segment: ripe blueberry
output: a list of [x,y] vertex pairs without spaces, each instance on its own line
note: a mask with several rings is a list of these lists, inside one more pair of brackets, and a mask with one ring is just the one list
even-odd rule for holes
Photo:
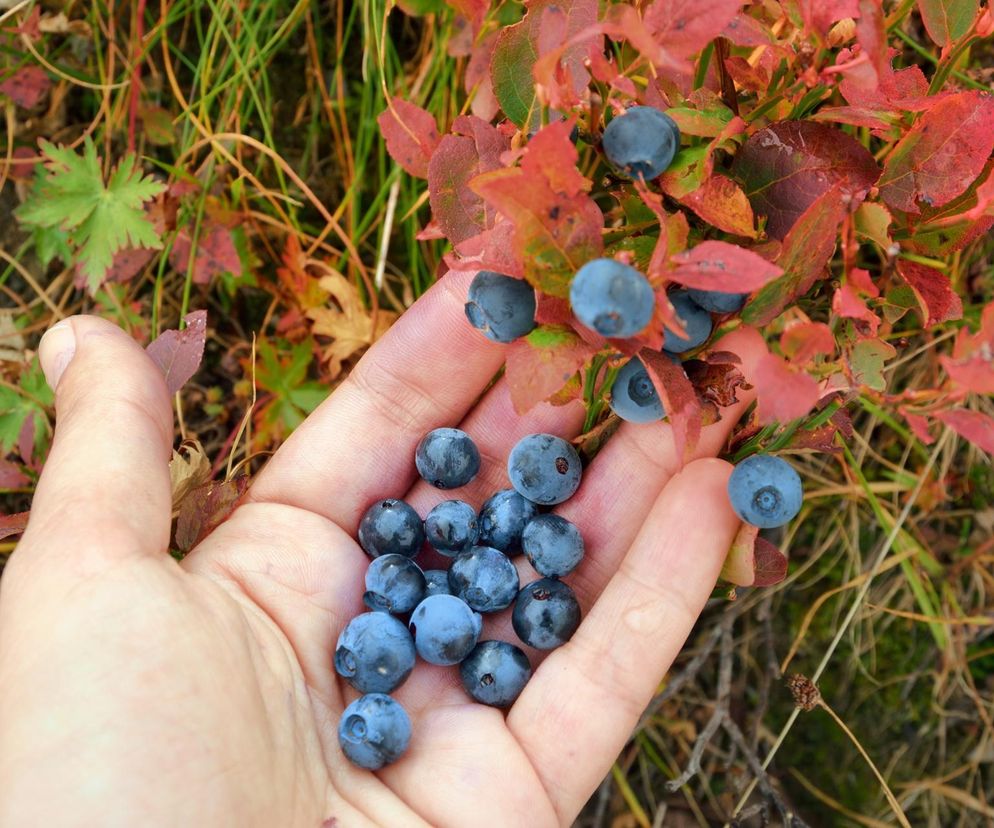
[[412,507],[403,501],[395,499],[384,499],[375,503],[367,509],[360,522],[358,534],[360,544],[370,557],[376,558],[381,555],[394,553],[412,557],[419,551],[425,540],[423,524],[421,519]]
[[468,434],[456,428],[437,428],[425,435],[417,446],[415,457],[417,470],[421,477],[437,488],[448,489],[456,488],[467,484],[477,475],[480,465],[480,457],[478,449]]
[[411,735],[411,723],[408,715],[399,702],[387,695],[380,693],[369,693],[352,702],[343,712],[338,729],[339,743],[346,757],[354,764],[365,769],[376,770],[397,760],[407,749]]
[[637,270],[613,259],[599,258],[586,263],[577,272],[570,285],[570,301],[574,314],[581,323],[605,337],[614,338],[627,338],[635,336],[644,330],[653,318],[655,303],[655,295],[646,277]]
[[757,454],[747,458],[736,465],[728,481],[728,491],[731,504],[737,515],[745,522],[761,528],[774,528],[785,524],[795,517],[800,509],[803,497],[801,478],[791,465],[779,457],[763,454]]
[[582,470],[579,455],[570,443],[554,435],[541,433],[524,436],[513,448],[508,458],[508,474],[514,489],[526,499],[541,505],[555,505],[568,499],[579,488]]
[[535,328],[536,301],[534,288],[526,281],[490,271],[480,271],[471,282],[465,307],[465,313],[471,324],[491,340],[506,343],[526,335]]
[[410,674],[415,664],[415,647],[411,636],[404,624],[385,612],[369,612],[358,615],[347,624],[338,639],[334,656],[334,665],[337,673],[347,680],[350,685],[364,693],[376,692],[389,693],[402,684]]

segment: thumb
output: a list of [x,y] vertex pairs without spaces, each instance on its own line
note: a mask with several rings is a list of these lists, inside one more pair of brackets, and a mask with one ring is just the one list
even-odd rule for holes
[[74,316],[60,322],[44,334],[38,349],[41,366],[56,398],[56,422],[54,440],[35,493],[29,526],[17,553],[26,555],[87,556],[86,565],[114,562],[124,556],[161,552],[167,549],[171,515],[171,495],[168,465],[172,443],[172,419],[170,401],[161,372],[140,346],[113,323],[93,316]]

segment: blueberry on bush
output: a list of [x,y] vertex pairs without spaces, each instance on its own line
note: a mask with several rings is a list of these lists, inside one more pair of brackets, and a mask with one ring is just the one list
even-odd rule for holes
[[731,293],[715,291],[708,291],[697,289],[688,289],[688,296],[699,307],[710,312],[719,313],[732,313],[741,309],[749,297],[749,293]]
[[569,442],[553,435],[540,433],[525,436],[513,447],[508,460],[508,474],[514,489],[526,499],[541,505],[553,505],[564,502],[576,491],[580,484],[582,470],[579,455]]
[[632,357],[620,370],[611,387],[610,407],[621,419],[636,423],[656,422],[665,416],[665,411],[658,394],[642,362],[636,357]]
[[416,468],[421,477],[435,487],[443,489],[459,488],[470,482],[478,473],[480,465],[480,454],[474,442],[464,431],[453,428],[437,428],[425,435],[417,446],[415,457]]
[[495,640],[480,641],[472,652],[460,665],[460,674],[465,691],[477,702],[503,708],[512,705],[531,676],[531,665],[525,653],[519,648],[507,642]]
[[802,503],[803,495],[801,479],[792,466],[780,457],[764,454],[757,454],[747,458],[736,465],[728,481],[728,491],[731,505],[738,516],[745,522],[761,528],[774,528],[787,523],[797,515]]
[[647,106],[635,106],[612,119],[605,129],[602,138],[602,146],[609,161],[619,172],[636,179],[641,178],[648,181],[657,177],[669,167],[680,145],[680,131],[675,121],[669,116],[656,108]]
[[415,647],[411,635],[405,625],[392,616],[384,612],[369,612],[358,615],[347,624],[338,639],[334,656],[334,665],[337,673],[348,681],[351,686],[363,693],[389,693],[401,685],[412,672],[415,662]]
[[409,626],[417,652],[425,661],[442,666],[457,664],[467,656],[476,644],[482,628],[482,618],[461,599],[452,595],[437,594],[425,598],[415,609],[410,618]]
[[526,281],[490,271],[480,271],[471,282],[468,293],[468,301],[465,305],[465,313],[471,324],[491,340],[507,343],[526,335],[535,328],[536,298],[534,288]]
[[681,353],[697,347],[704,343],[711,334],[712,322],[710,314],[698,305],[694,303],[686,290],[678,290],[669,294],[669,299],[673,305],[677,315],[683,323],[687,333],[687,338],[683,337],[668,329],[664,329],[664,350],[671,353]]
[[425,577],[421,569],[411,558],[397,554],[387,554],[375,558],[370,564],[365,575],[365,583],[366,591],[363,597],[364,602],[369,609],[399,614],[411,612],[425,596],[426,588]]
[[532,567],[543,577],[562,577],[573,571],[583,558],[584,552],[584,543],[578,528],[571,522],[561,516],[553,514],[543,514],[534,518],[525,528],[522,538],[522,547],[525,555]]
[[361,547],[373,558],[386,554],[398,554],[412,557],[419,551],[425,540],[423,522],[414,509],[402,500],[394,499],[384,499],[373,504],[364,514],[359,524],[358,537]]
[[479,531],[476,511],[468,503],[458,500],[448,500],[437,504],[428,514],[425,519],[425,532],[428,543],[441,554],[452,557],[468,550],[477,542]]
[[411,735],[411,723],[408,715],[400,703],[389,696],[381,693],[370,693],[354,701],[343,711],[338,730],[339,742],[344,754],[354,764],[365,769],[376,770],[397,760],[407,749]]
[[580,621],[580,607],[575,595],[570,587],[558,579],[542,578],[523,587],[517,598],[512,615],[512,625],[519,638],[526,644],[537,649],[553,649],[567,642],[578,628]]
[[507,608],[515,600],[520,584],[516,568],[504,553],[491,547],[477,546],[454,559],[448,572],[450,591],[478,612],[494,612]]
[[616,338],[627,338],[635,336],[644,330],[653,318],[655,306],[655,296],[652,288],[646,277],[636,269],[612,259],[600,258],[586,263],[577,272],[570,285],[570,303],[575,316],[584,325],[605,337]]
[[493,494],[481,507],[479,518],[479,544],[502,550],[506,554],[513,554],[520,551],[521,535],[525,526],[538,512],[536,504],[525,498],[513,489],[506,489]]

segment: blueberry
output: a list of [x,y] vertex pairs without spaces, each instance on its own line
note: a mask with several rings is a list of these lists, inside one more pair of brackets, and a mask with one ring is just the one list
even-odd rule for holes
[[338,729],[339,743],[346,757],[354,764],[365,769],[376,770],[397,760],[407,749],[411,735],[411,723],[408,715],[399,702],[387,695],[380,693],[369,693],[352,702],[343,712]]
[[481,641],[460,665],[460,674],[465,691],[477,702],[500,708],[511,706],[523,689],[531,675],[531,665],[525,653],[519,648],[507,642],[495,640]]
[[508,475],[515,490],[525,498],[540,505],[553,505],[566,501],[576,490],[580,484],[582,470],[579,455],[570,443],[554,435],[541,433],[524,436],[513,448],[508,458]]
[[452,557],[468,550],[477,542],[479,531],[476,511],[468,503],[458,500],[450,500],[439,503],[431,510],[425,519],[425,529],[426,537],[430,545],[441,554]]
[[582,559],[584,554],[584,543],[578,528],[573,523],[558,515],[552,514],[545,514],[535,517],[525,528],[522,538],[523,551],[530,564],[543,577],[562,577],[573,571]]
[[465,313],[471,324],[491,340],[503,343],[507,343],[526,335],[535,328],[536,298],[534,288],[526,281],[490,271],[480,271],[471,282],[465,307]]
[[386,554],[374,559],[370,564],[365,575],[365,583],[366,591],[363,597],[364,602],[369,609],[399,614],[411,612],[426,595],[426,579],[420,567],[409,558],[398,554]]
[[580,606],[570,586],[556,579],[544,578],[526,585],[518,595],[512,615],[512,625],[519,638],[526,644],[537,649],[553,649],[562,645],[570,639],[580,624]]
[[423,522],[414,509],[403,501],[395,499],[386,499],[375,503],[367,509],[360,522],[358,533],[360,545],[373,558],[386,554],[400,554],[411,558],[419,551],[425,540]]
[[645,423],[661,420],[665,415],[665,411],[657,392],[642,362],[636,357],[632,357],[620,370],[611,388],[610,408],[624,420],[636,423]]
[[615,117],[605,128],[602,139],[602,145],[609,162],[622,173],[633,178],[641,178],[647,181],[656,178],[669,167],[680,145],[680,134],[678,126],[672,118],[656,108],[645,106],[630,107],[625,113]]
[[749,293],[732,293],[694,289],[689,289],[688,294],[689,298],[702,309],[716,313],[731,313],[740,310],[744,305],[749,296]]
[[495,612],[506,608],[511,605],[516,597],[520,584],[516,568],[504,553],[491,547],[477,546],[453,560],[448,574],[450,590],[478,612]]
[[523,497],[513,489],[507,489],[498,492],[485,501],[479,515],[479,535],[478,542],[482,545],[493,547],[509,554],[520,552],[521,535],[525,525],[538,513],[538,507],[532,502]]
[[482,618],[461,599],[455,596],[438,594],[427,597],[417,606],[410,618],[409,628],[413,636],[417,652],[425,661],[444,666],[459,663],[468,655],[476,644],[482,628]]
[[573,312],[581,323],[605,337],[618,338],[627,338],[635,336],[645,329],[653,318],[655,306],[655,296],[652,288],[646,277],[636,269],[612,259],[602,258],[589,261],[577,271],[570,285],[570,301]]
[[411,635],[405,625],[392,616],[382,612],[369,612],[358,615],[347,624],[338,639],[334,656],[334,665],[337,673],[347,680],[350,685],[361,692],[391,692],[402,684],[410,674],[415,664],[415,647]]
[[712,322],[710,314],[693,302],[687,290],[678,290],[669,294],[669,298],[684,326],[689,338],[680,337],[669,329],[664,329],[664,339],[663,350],[672,353],[681,353],[697,347],[702,344],[709,338],[712,328]]
[[787,523],[797,515],[801,507],[803,495],[801,479],[792,466],[781,458],[764,454],[758,454],[747,458],[736,465],[728,481],[728,489],[731,505],[738,516],[745,522],[761,528],[775,528]]
[[468,434],[456,428],[438,428],[425,435],[417,446],[415,457],[417,470],[421,477],[437,488],[450,489],[466,485],[476,476],[480,467],[480,455],[476,446]]
[[425,570],[424,574],[426,581],[426,597],[433,595],[443,594],[447,595],[451,593],[448,580],[448,572],[445,570]]

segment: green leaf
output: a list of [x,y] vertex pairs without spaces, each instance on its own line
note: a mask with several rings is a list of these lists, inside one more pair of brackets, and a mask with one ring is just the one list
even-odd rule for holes
[[23,394],[8,386],[0,386],[0,453],[7,454],[17,445],[22,428],[29,417],[35,417],[35,445],[39,446],[47,435],[48,427],[46,408],[54,404],[54,395],[46,381],[36,357],[20,377],[20,384]]
[[142,175],[133,154],[126,155],[105,184],[95,144],[87,137],[82,157],[67,147],[58,147],[45,141],[41,142],[42,153],[46,158],[48,176],[40,181],[34,194],[17,211],[18,219],[32,228],[58,229],[68,234],[68,242],[75,250],[75,257],[92,295],[96,292],[112,263],[115,253],[125,247],[161,248],[161,240],[143,209],[143,204],[164,190],[164,185]]
[[918,0],[918,8],[928,34],[937,45],[946,48],[961,38],[970,30],[979,10],[979,0]]
[[491,66],[491,77],[494,93],[504,113],[517,126],[522,127],[528,122],[535,103],[534,81],[532,75],[532,69],[538,57],[529,21],[525,20],[501,31],[497,40]]

